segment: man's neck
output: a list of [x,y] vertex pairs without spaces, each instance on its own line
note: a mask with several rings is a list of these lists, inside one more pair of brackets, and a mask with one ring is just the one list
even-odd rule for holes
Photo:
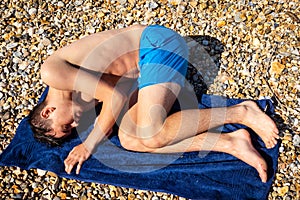
[[49,90],[47,96],[47,100],[50,101],[54,101],[58,102],[63,101],[72,101],[72,92],[68,91],[64,91],[55,89],[56,88],[49,87]]

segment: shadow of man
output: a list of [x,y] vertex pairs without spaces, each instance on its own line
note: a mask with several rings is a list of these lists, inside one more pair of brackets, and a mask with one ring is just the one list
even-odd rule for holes
[[205,36],[197,35],[189,36],[184,37],[187,43],[189,50],[189,64],[187,73],[186,77],[187,81],[191,84],[196,95],[196,96],[200,96],[206,93],[209,87],[214,81],[217,76],[220,69],[221,63],[220,64],[221,55],[224,51],[224,45],[217,39],[213,37],[204,35]]

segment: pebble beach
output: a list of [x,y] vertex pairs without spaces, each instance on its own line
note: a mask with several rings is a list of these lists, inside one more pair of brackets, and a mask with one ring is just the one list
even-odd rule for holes
[[[194,35],[201,36],[200,43],[217,67],[213,69],[206,67],[200,73],[208,87],[204,91],[210,94],[222,95],[229,98],[254,99],[272,98],[276,105],[276,122],[280,132],[280,143],[277,173],[268,196],[268,200],[295,200],[300,199],[300,0],[274,0],[270,1],[260,0],[219,0],[140,0],[100,0],[96,1],[88,0],[1,0],[0,5],[0,78],[0,153],[6,148],[14,136],[19,123],[32,110],[46,86],[41,80],[40,73],[40,67],[44,60],[56,50],[90,34],[106,30],[123,28],[135,24],[141,24],[145,25],[158,24],[171,28],[186,37]],[[96,183],[91,183],[59,177],[54,173],[37,169],[25,170],[15,167],[0,167],[0,199],[45,199],[49,200],[70,199],[115,199],[182,200],[186,198],[164,193],[139,190]],[[196,72],[189,70],[188,77],[195,89],[200,93],[203,89]]]

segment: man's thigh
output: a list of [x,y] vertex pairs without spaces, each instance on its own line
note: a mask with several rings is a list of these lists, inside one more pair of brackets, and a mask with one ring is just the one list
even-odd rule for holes
[[148,86],[143,88],[139,90],[138,96],[138,100],[136,106],[136,126],[139,128],[140,132],[147,132],[150,130],[157,132],[161,129],[163,125],[168,113],[172,107],[181,88],[178,84],[169,82],[167,83],[162,83]]
[[121,133],[126,135],[137,136],[138,129],[139,127],[141,132],[147,128],[153,128],[160,129],[164,123],[168,113],[172,107],[181,88],[178,84],[174,83],[161,83],[159,84],[152,85],[144,87],[137,91],[133,96],[137,96],[130,99],[129,107],[121,121],[120,128]]

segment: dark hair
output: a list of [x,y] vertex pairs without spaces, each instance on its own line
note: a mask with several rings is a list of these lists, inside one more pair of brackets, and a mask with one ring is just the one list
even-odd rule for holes
[[64,142],[63,138],[56,138],[50,135],[47,135],[47,133],[54,130],[51,128],[52,122],[52,120],[48,119],[43,119],[40,114],[47,104],[47,103],[48,102],[44,101],[37,105],[36,105],[30,113],[29,116],[29,123],[31,128],[33,132],[34,138],[39,141],[43,143],[45,143],[52,147],[59,146]]

